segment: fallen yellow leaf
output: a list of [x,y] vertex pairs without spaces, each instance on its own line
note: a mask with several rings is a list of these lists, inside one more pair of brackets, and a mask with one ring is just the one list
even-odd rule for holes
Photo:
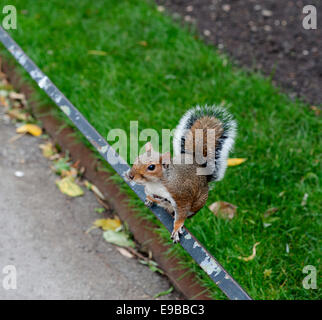
[[0,106],[4,107],[8,107],[8,104],[6,98],[4,96],[0,96]]
[[230,166],[235,166],[239,165],[247,160],[247,158],[231,158],[227,160],[227,165]]
[[72,167],[70,167],[70,170],[63,170],[61,171],[61,175],[62,177],[66,177],[71,176],[75,178],[77,177],[78,173],[77,169],[76,169]]
[[84,191],[75,183],[74,178],[75,177],[69,176],[66,177],[60,180],[56,181],[56,183],[61,192],[71,197],[73,197],[82,196],[84,193]]
[[253,250],[252,255],[251,255],[248,257],[242,257],[240,256],[237,258],[245,261],[249,261],[254,259],[256,255],[256,246],[260,244],[260,242],[256,242],[253,247]]
[[107,52],[100,50],[89,50],[88,53],[89,54],[93,55],[106,56],[107,54]]
[[7,111],[8,115],[12,118],[14,118],[21,121],[27,121],[29,118],[28,114],[25,113],[19,109],[12,109]]
[[42,130],[39,126],[32,124],[25,124],[16,129],[16,132],[19,133],[29,133],[34,136],[40,136],[42,134]]
[[114,231],[121,227],[121,222],[118,218],[114,219],[106,218],[108,219],[98,219],[95,221],[94,221],[93,225],[98,228],[102,228],[104,231],[109,230],[114,230]]
[[277,212],[278,212],[279,208],[273,207],[271,208],[270,208],[267,210],[266,211],[263,216],[265,217],[263,218],[267,218],[273,214]]
[[264,274],[264,278],[270,277],[272,273],[272,269],[265,269],[263,273]]
[[139,44],[142,46],[146,47],[148,44],[147,42],[143,40],[144,41],[140,41]]
[[56,149],[55,148],[51,142],[47,142],[46,144],[40,144],[39,147],[42,151],[44,157],[49,158],[50,158],[57,153]]

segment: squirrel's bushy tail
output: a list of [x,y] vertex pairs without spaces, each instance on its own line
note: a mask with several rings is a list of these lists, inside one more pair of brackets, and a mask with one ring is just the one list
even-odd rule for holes
[[[202,146],[202,152],[207,162],[202,165],[206,165],[209,170],[208,181],[218,181],[223,178],[227,165],[228,155],[233,146],[236,134],[237,124],[230,114],[223,108],[214,106],[213,106],[198,106],[189,110],[181,119],[176,129],[175,130],[173,144],[175,156],[186,153],[196,154],[196,146]],[[207,135],[207,129],[215,129],[209,131]],[[207,138],[209,139],[207,144]]]

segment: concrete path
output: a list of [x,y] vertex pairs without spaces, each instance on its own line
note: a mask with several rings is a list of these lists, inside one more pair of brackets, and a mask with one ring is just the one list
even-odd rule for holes
[[[38,146],[43,140],[26,135],[10,144],[9,139],[16,135],[14,125],[5,121],[3,109],[0,105],[0,299],[150,299],[156,294],[167,289],[171,286],[167,279],[153,272],[135,259],[126,258],[119,253],[114,246],[104,241],[101,230],[94,230],[89,234],[85,233],[94,220],[102,216],[93,210],[100,206],[92,193],[87,190],[83,197],[70,198],[60,193],[55,184],[57,177],[50,169],[50,162],[43,157]],[[17,290],[5,290],[2,285],[6,275],[2,270],[8,265],[15,265],[17,272]],[[174,299],[178,297],[178,293],[174,292],[162,299]],[[23,177],[14,176],[16,171],[25,172]]]

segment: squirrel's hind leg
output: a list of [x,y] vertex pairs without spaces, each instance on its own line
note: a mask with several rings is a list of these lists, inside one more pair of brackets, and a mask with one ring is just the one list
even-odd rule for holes
[[183,227],[185,219],[188,217],[189,208],[185,207],[178,207],[175,211],[175,215],[173,231],[171,235],[171,239],[172,239],[174,243],[178,243],[180,239],[179,240],[179,235],[183,233]]

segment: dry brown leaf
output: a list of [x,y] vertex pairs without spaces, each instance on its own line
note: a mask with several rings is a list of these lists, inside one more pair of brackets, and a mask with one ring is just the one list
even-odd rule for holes
[[264,218],[266,218],[277,212],[279,209],[280,208],[272,207],[274,208],[269,208],[264,214]]
[[61,170],[61,175],[62,177],[66,177],[71,176],[75,178],[77,177],[78,173],[77,169],[76,169],[72,167],[70,167],[70,170]]
[[311,106],[310,108],[313,112],[314,110],[315,115],[318,116],[320,115],[321,109],[316,106]]
[[256,246],[260,244],[260,242],[256,242],[253,247],[253,250],[252,255],[251,255],[248,257],[242,257],[240,256],[237,258],[243,260],[247,262],[248,261],[250,261],[254,259],[256,255]]
[[26,99],[24,94],[18,93],[13,91],[9,93],[9,98],[13,100],[18,100],[25,101]]
[[107,210],[111,210],[110,205],[109,207],[108,203],[106,203],[106,201],[101,199],[98,197],[96,197],[97,201]]
[[120,247],[115,248],[124,256],[127,258],[133,258],[134,256],[134,255],[124,248]]
[[78,160],[71,165],[73,168],[78,169],[79,163],[80,165],[80,160]]
[[104,196],[98,188],[94,185],[92,185],[91,189],[100,199],[105,200],[105,197]]
[[230,166],[235,166],[239,165],[247,160],[247,158],[231,158],[227,160],[227,165]]
[[34,136],[40,136],[42,134],[42,130],[39,126],[32,124],[25,124],[16,129],[16,132],[19,133],[28,133]]
[[105,198],[103,194],[101,192],[96,186],[89,182],[90,181],[85,180],[84,183],[84,184],[86,187],[88,189],[94,192],[94,194],[98,196],[98,198],[103,199],[101,200],[105,200]]
[[209,206],[209,209],[213,212],[215,216],[226,219],[233,219],[236,213],[237,208],[238,207],[234,205],[227,202],[221,201],[217,201]]

